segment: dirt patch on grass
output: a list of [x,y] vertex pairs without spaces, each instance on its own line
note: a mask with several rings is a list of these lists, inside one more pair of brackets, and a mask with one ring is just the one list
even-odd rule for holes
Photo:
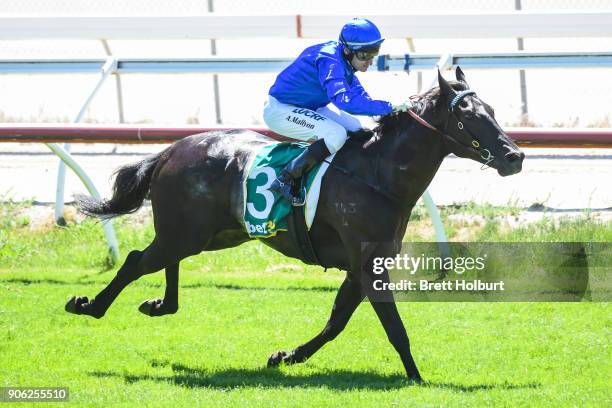
[[[58,226],[55,222],[55,208],[51,205],[29,205],[27,206],[16,206],[9,210],[9,215],[14,221],[12,226],[16,228],[26,228],[31,231],[40,232],[44,232]],[[126,225],[143,225],[152,222],[152,211],[150,205],[141,207],[137,212],[121,218]],[[67,226],[79,224],[83,223],[86,219],[95,220],[83,214],[73,205],[66,205],[64,208],[64,217]]]

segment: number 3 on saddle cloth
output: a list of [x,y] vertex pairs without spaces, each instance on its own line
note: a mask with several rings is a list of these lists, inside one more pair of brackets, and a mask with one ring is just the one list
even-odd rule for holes
[[[289,161],[295,158],[307,147],[309,143],[288,143],[284,142],[264,146],[253,159],[243,185],[244,193],[244,222],[247,233],[253,238],[262,238],[274,236],[279,231],[288,231],[287,217],[292,209],[291,204],[279,194],[270,190],[269,187]],[[330,156],[327,160],[316,166],[302,178],[300,188],[305,196],[304,214],[307,228],[310,229],[315,215],[321,184],[321,180],[334,156]]]

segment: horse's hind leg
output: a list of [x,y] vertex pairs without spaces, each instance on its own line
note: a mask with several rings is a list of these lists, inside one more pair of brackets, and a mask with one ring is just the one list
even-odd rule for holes
[[176,313],[178,309],[178,291],[179,269],[179,262],[165,268],[166,283],[166,287],[163,300],[158,298],[145,301],[139,306],[139,311],[149,316],[159,316]]
[[94,299],[90,300],[86,297],[74,297],[69,300],[65,307],[66,311],[71,313],[88,315],[97,318],[102,318],[112,303],[124,288],[129,284],[144,275],[155,272],[169,265],[178,264],[181,258],[173,254],[171,254],[159,245],[158,241],[154,240],[144,251],[133,250],[126,258],[126,260],[113,279]]

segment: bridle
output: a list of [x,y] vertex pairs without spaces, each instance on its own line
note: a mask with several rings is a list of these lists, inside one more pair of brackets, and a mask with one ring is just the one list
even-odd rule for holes
[[[466,90],[458,93],[449,104],[448,108],[449,112],[443,131],[439,130],[410,109],[408,112],[417,122],[435,132],[443,137],[447,137],[456,143],[468,149],[476,150],[480,155],[482,159],[486,161],[480,169],[486,169],[495,158],[488,149],[480,148],[480,143],[476,137],[465,127],[454,111],[455,107],[468,95],[475,95],[475,91],[470,90]],[[377,184],[373,184],[367,180],[357,176],[354,172],[348,170],[325,159],[324,161],[331,167],[347,176],[356,180],[366,185],[378,193],[386,197],[400,207],[402,202],[397,195]],[[455,137],[450,135],[447,130],[449,125],[449,119],[451,115],[455,118],[459,130],[466,132],[472,138],[471,146],[463,143]],[[380,151],[376,157],[375,174],[375,178],[378,179],[378,170],[380,159]],[[415,100],[419,99],[421,95],[416,95],[409,98]]]
[[[478,139],[462,122],[455,112],[455,109],[466,96],[477,94],[472,90],[463,90],[465,91],[458,92],[448,105],[449,114],[447,117],[443,131],[441,131],[429,123],[412,110],[408,110],[408,112],[417,122],[439,134],[452,140],[456,143],[468,149],[475,149],[480,155],[480,156],[485,162],[481,168],[484,169],[488,168],[490,163],[495,159],[495,156],[491,153],[489,149],[481,148],[481,145]],[[451,116],[456,120],[458,129],[467,133],[471,139],[471,146],[463,143],[448,132],[448,128]],[[415,95],[409,99],[418,99],[420,95]]]

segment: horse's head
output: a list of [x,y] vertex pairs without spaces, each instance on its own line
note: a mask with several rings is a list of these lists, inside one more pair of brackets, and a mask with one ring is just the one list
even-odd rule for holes
[[438,71],[438,79],[440,90],[440,103],[439,112],[445,123],[442,131],[448,151],[460,157],[469,158],[489,166],[495,168],[501,176],[513,175],[521,171],[524,154],[507,134],[501,128],[495,119],[493,108],[478,97],[474,91],[470,90],[462,70],[457,66],[456,73],[457,83],[452,84],[446,81]]

